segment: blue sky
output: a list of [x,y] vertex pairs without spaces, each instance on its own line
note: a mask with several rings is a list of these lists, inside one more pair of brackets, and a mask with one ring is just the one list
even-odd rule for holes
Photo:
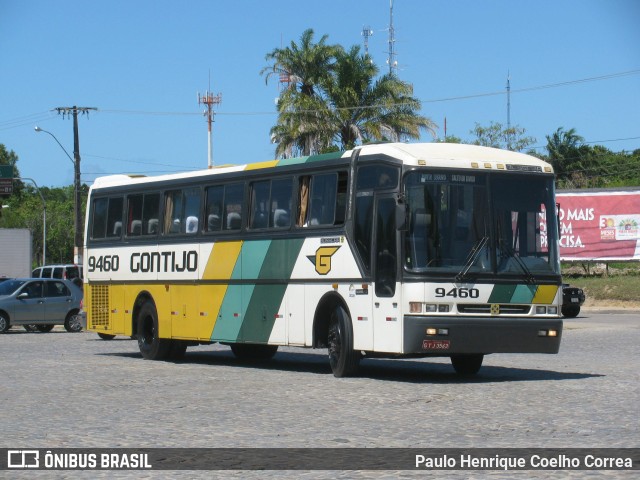
[[[97,107],[98,111],[79,120],[82,181],[90,184],[96,176],[113,173],[143,173],[149,175],[207,167],[207,126],[196,93],[206,91],[211,74],[211,91],[223,94],[214,123],[213,150],[215,164],[241,164],[273,159],[275,146],[270,143],[269,130],[276,123],[275,103],[279,85],[260,76],[268,51],[299,38],[305,28],[314,28],[317,38],[328,33],[328,42],[349,46],[363,43],[362,26],[373,28],[368,49],[378,67],[387,71],[389,0],[250,0],[204,1],[128,0],[90,1],[0,0],[0,142],[18,155],[21,176],[34,178],[40,186],[65,186],[73,183],[73,164],[49,135],[34,132],[35,124],[55,135],[71,155],[73,151],[73,121],[50,110],[65,106]],[[394,21],[399,77],[413,84],[415,96],[423,101],[422,113],[436,122],[441,137],[446,116],[448,134],[471,140],[475,122],[486,125],[493,121],[506,124],[507,113],[505,89],[508,71],[511,77],[511,123],[524,128],[540,147],[557,127],[574,128],[588,142],[600,143],[615,151],[640,149],[640,2],[633,0],[394,0]],[[432,141],[426,133],[421,141]]]

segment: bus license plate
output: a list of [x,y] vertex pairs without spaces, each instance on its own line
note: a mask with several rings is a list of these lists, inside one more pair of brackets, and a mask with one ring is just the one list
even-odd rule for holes
[[423,344],[422,346],[423,350],[448,350],[450,346],[450,340],[423,340]]

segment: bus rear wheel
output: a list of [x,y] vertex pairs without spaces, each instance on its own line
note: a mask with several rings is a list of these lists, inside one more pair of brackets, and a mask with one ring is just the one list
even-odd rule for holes
[[146,301],[142,306],[138,314],[137,325],[137,333],[138,345],[143,358],[151,360],[163,360],[169,357],[171,349],[171,340],[163,339],[159,338],[158,318],[155,306],[152,301]]
[[328,336],[327,340],[329,361],[334,376],[339,378],[350,376],[356,374],[359,366],[360,357],[360,353],[353,350],[353,335],[351,321],[346,311],[342,307],[338,307],[333,310],[329,321]]
[[453,367],[458,374],[463,375],[476,375],[481,368],[484,356],[483,354],[472,354],[470,355],[463,355],[451,356],[451,360]]

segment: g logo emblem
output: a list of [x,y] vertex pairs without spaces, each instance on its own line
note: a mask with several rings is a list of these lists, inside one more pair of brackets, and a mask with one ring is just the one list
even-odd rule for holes
[[315,269],[318,274],[323,275],[327,275],[331,270],[331,258],[340,247],[341,246],[324,246],[318,248],[314,256],[308,256],[307,258],[315,265]]
[[491,316],[492,315],[499,315],[500,313],[500,305],[498,304],[491,304],[490,309]]

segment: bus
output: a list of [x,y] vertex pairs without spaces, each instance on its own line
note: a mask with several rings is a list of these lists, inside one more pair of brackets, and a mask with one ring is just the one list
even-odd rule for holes
[[229,346],[238,359],[269,360],[281,345],[327,349],[330,368],[336,377],[356,375],[362,358],[449,357],[457,374],[477,374],[487,353],[558,353],[562,331],[561,307],[562,296],[553,167],[526,154],[473,145],[438,143],[384,143],[366,145],[346,151],[150,177],[115,175],[98,178],[90,189],[87,207],[84,258],[87,329],[109,339],[118,334],[136,338],[143,359],[163,360],[180,359],[189,346],[218,343]]

